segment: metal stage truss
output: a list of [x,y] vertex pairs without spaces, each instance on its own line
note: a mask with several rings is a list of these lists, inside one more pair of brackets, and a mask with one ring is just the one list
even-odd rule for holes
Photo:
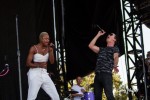
[[[143,38],[142,25],[140,16],[139,16],[135,6],[133,2],[135,0],[122,0],[122,6],[123,24],[124,39],[125,45],[125,52],[126,66],[127,76],[128,86],[127,88],[134,91],[128,91],[128,96],[129,100],[133,100],[133,96],[135,96],[139,99],[137,100],[148,100],[147,93],[147,87],[145,65],[144,61],[145,63],[144,47]],[[143,93],[141,92],[142,90],[143,92]],[[142,88],[141,86],[142,84]],[[136,90],[138,91],[135,91]]]
[[64,9],[63,0],[61,0],[61,8],[62,12],[61,10],[62,23],[61,34],[58,34],[56,27],[56,21],[55,10],[56,12],[55,7],[56,4],[55,0],[53,0],[53,17],[54,31],[55,35],[54,33],[55,39],[55,47],[56,47],[55,49],[56,53],[55,51],[56,58],[57,68],[58,76],[57,74],[58,78],[56,82],[58,84],[57,89],[59,93],[61,99],[64,100],[62,99],[66,97],[66,91],[68,91],[68,88],[66,78],[66,57],[65,53],[64,40],[64,11],[63,11]]

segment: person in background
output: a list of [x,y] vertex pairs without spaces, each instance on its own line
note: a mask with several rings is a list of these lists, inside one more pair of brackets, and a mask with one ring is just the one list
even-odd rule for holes
[[106,39],[107,46],[105,47],[98,47],[96,44],[96,42],[100,36],[104,35],[106,32],[103,30],[102,30],[97,33],[97,34],[92,40],[89,44],[88,47],[95,53],[97,53],[97,61],[95,71],[95,75],[96,73],[94,80],[94,90],[95,100],[102,100],[102,96],[103,90],[103,88],[107,98],[107,100],[115,100],[113,93],[113,89],[112,85],[113,87],[112,74],[112,70],[114,69],[115,72],[117,72],[119,71],[117,67],[118,63],[119,55],[119,49],[115,44],[117,40],[116,37],[117,36],[113,33],[109,34]]
[[35,100],[37,98],[37,94],[38,94],[40,88],[41,88],[48,94],[51,99],[52,100],[60,100],[58,93],[55,86],[48,73],[47,72],[47,65],[48,59],[52,65],[54,62],[54,55],[53,50],[52,43],[50,43],[50,38],[48,33],[46,32],[41,32],[41,34],[39,36],[39,43],[30,47],[30,48],[26,63],[26,66],[29,67],[29,70],[27,74],[28,76],[28,95],[27,100]]
[[[150,51],[148,51],[147,54],[147,58],[145,59],[146,69],[146,76],[147,82],[146,80],[147,84],[147,91],[150,91]],[[147,96],[148,94],[148,100],[150,100],[150,92],[148,92]],[[142,69],[142,71],[143,71],[143,70]]]
[[147,53],[147,58],[145,59],[145,63],[147,67],[148,75],[150,75],[150,51],[148,52]]
[[82,77],[78,76],[77,78],[76,76],[76,80],[77,84],[74,84],[71,88],[71,90],[76,92],[78,93],[73,93],[71,94],[72,98],[72,100],[83,100],[84,98],[84,93],[86,92],[84,87],[82,86],[81,85],[82,81]]

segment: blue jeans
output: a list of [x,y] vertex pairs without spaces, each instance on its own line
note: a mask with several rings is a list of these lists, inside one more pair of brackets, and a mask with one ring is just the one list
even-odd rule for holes
[[113,86],[112,78],[112,74],[111,73],[103,72],[99,72],[97,73],[96,74],[96,75],[94,79],[94,88],[95,100],[102,100],[102,96],[103,90],[103,88],[106,95],[107,99],[108,100],[115,100],[114,96],[113,95],[113,91],[112,84]]

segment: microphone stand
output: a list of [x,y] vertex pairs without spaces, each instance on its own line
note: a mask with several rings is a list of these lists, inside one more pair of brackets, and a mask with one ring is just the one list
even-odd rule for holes
[[4,65],[5,68],[0,72],[0,77],[5,76],[7,73],[8,75],[9,69],[9,65],[7,61],[7,56],[5,56],[4,59],[5,64]]
[[19,90],[20,96],[20,100],[22,100],[22,86],[21,79],[21,75],[20,62],[20,53],[19,46],[19,42],[18,29],[18,15],[16,15],[16,29],[17,43],[17,49],[18,63],[18,67],[19,81]]

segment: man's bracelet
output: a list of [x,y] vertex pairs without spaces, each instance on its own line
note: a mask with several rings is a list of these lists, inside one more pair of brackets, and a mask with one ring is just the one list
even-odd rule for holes
[[114,66],[114,68],[117,68],[119,66]]

